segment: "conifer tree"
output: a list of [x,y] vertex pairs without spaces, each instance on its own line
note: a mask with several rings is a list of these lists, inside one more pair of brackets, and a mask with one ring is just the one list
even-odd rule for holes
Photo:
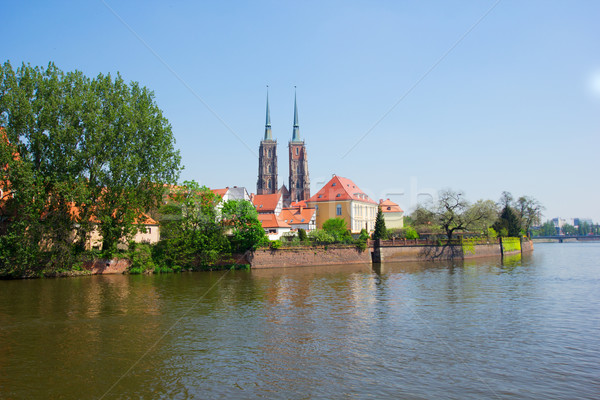
[[376,218],[375,229],[373,234],[373,238],[374,240],[381,239],[385,239],[387,236],[387,231],[383,214],[381,207],[380,208],[379,206],[378,211]]

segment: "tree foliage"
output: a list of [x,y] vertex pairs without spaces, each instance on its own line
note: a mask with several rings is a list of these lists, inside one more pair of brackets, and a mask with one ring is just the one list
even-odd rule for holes
[[543,205],[539,201],[532,197],[528,196],[521,196],[516,200],[514,207],[520,222],[521,228],[523,232],[530,236],[531,227],[541,223],[541,216],[544,209]]
[[333,237],[335,242],[345,243],[349,243],[352,241],[352,237],[348,228],[346,221],[342,218],[338,218],[329,219],[323,223],[323,230],[327,233]]
[[258,213],[254,207],[250,202],[243,200],[230,200],[224,203],[222,210],[222,215],[223,221],[231,231],[231,240],[232,250],[236,252],[243,252],[255,249],[268,243],[268,238],[261,224],[258,220]]
[[505,205],[498,219],[492,228],[498,233],[499,236],[510,237],[517,237],[521,235],[521,225],[518,217],[516,213],[513,208],[509,205]]
[[216,208],[221,198],[209,189],[193,181],[186,181],[182,186],[173,188],[168,195],[168,201],[160,208],[161,240],[156,251],[157,258],[166,266],[171,267],[178,265],[185,268],[191,268],[200,265],[209,265],[216,261],[220,254],[229,252],[229,243],[224,234],[223,226],[218,219]]
[[373,235],[373,239],[375,240],[380,239],[386,239],[388,235],[387,236],[387,231],[383,214],[382,208],[378,206],[378,210],[376,218],[375,227]]
[[[21,237],[2,236],[3,244],[10,249],[24,244],[30,256],[25,263],[30,266],[39,262],[39,254],[44,253],[51,260],[68,254],[74,240],[82,249],[95,226],[101,231],[105,251],[113,251],[122,239],[131,237],[139,227],[142,215],[159,205],[165,183],[174,183],[180,170],[180,155],[174,148],[174,139],[170,125],[154,101],[153,92],[135,82],[127,84],[120,75],[99,75],[91,80],[78,71],[64,73],[51,62],[47,68],[34,67],[24,64],[15,71],[7,61],[0,68],[0,125],[5,128],[6,138],[1,140],[0,165],[4,165],[0,184],[8,182],[15,196],[9,201],[11,230]],[[17,252],[11,252],[7,259],[23,259]]]
[[488,201],[479,201],[472,206],[466,199],[463,192],[448,189],[440,191],[437,204],[435,204],[431,210],[427,210],[429,217],[433,220],[435,224],[439,225],[445,233],[448,239],[452,239],[455,232],[472,230],[479,231],[485,226],[493,221],[497,215],[495,207]]

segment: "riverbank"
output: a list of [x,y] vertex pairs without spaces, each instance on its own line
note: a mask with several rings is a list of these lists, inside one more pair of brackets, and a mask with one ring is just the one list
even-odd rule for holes
[[42,271],[19,277],[3,277],[7,279],[53,277],[67,277],[87,275],[175,273],[183,271],[208,271],[251,268],[256,269],[298,267],[321,265],[373,264],[387,262],[434,261],[491,257],[503,257],[518,254],[533,252],[533,241],[526,238],[501,238],[491,240],[465,239],[451,244],[421,240],[389,240],[369,241],[366,248],[362,249],[354,245],[337,245],[303,246],[272,248],[262,248],[242,254],[225,255],[210,265],[199,265],[193,268],[170,267],[159,267],[152,264],[132,266],[131,258],[100,258],[84,262],[78,268],[49,271]]

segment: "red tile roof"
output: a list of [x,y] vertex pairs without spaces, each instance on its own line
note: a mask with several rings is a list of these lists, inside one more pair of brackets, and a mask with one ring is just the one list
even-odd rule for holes
[[378,204],[367,196],[352,180],[334,175],[332,179],[320,190],[306,202],[340,201],[345,200],[352,200],[375,204]]
[[399,212],[403,212],[399,205],[393,202],[388,198],[386,201],[380,199],[380,200],[379,204],[382,209],[382,212],[385,213]]
[[266,214],[259,214],[258,219],[261,223],[263,228],[290,228],[290,225],[286,223],[279,217],[274,214],[264,213]]
[[220,198],[223,198],[229,189],[230,188],[226,188],[222,189],[211,189],[211,190],[213,193],[218,195],[222,197]]
[[255,195],[252,200],[253,203],[259,213],[274,213],[277,206],[282,195],[279,192],[274,194],[262,195]]
[[312,208],[284,208],[281,213],[279,217],[289,224],[291,225],[304,224],[308,224],[313,217],[315,213],[316,209]]

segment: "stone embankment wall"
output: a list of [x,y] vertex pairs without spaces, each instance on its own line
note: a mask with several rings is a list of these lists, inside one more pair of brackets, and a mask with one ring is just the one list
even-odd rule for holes
[[83,268],[89,271],[94,275],[105,274],[123,274],[127,269],[130,265],[130,261],[127,259],[99,259],[92,262],[88,262],[84,263]]
[[470,259],[488,257],[498,257],[529,252],[533,252],[533,244],[531,240],[523,238],[519,241],[513,242],[508,247],[508,243],[504,244],[500,241],[496,243],[478,243],[471,246],[450,245],[446,246],[424,245],[406,245],[402,244],[395,246],[386,245],[379,247],[376,244],[372,250],[374,253],[373,262],[392,262],[434,260],[457,259]]
[[325,265],[342,264],[350,264],[371,263],[371,252],[369,248],[363,251],[359,251],[356,247],[340,247],[329,246],[325,247],[303,248],[282,248],[274,250],[268,249],[259,249],[247,258],[252,268],[274,268],[298,266]]

